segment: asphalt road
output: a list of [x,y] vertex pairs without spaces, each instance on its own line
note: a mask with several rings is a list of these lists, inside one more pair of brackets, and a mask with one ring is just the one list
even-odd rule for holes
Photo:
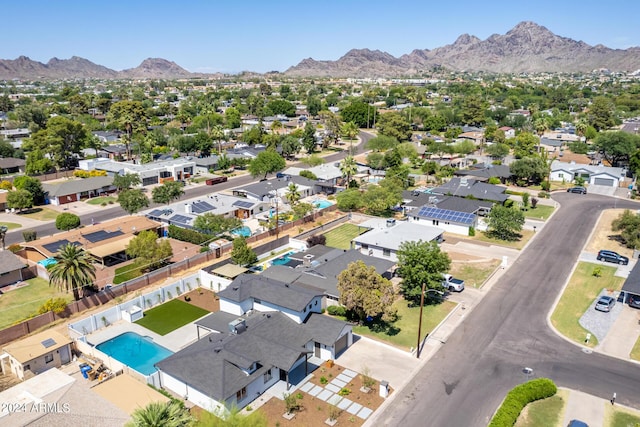
[[[218,184],[214,186],[197,186],[185,188],[185,194],[179,200],[184,200],[203,196],[211,193],[214,191],[221,191],[236,187],[243,186],[255,181],[255,179],[249,175],[243,175],[231,179],[224,183]],[[108,208],[89,214],[85,214],[80,216],[82,224],[90,224],[92,219],[96,222],[102,222],[119,217],[128,215],[125,211],[118,206],[114,207]],[[37,231],[37,236],[41,237],[51,235],[59,232],[52,221],[30,229]],[[19,243],[23,241],[22,233],[23,229],[8,232],[5,238],[5,242],[7,246],[14,243]],[[356,153],[361,151],[364,144],[375,135],[361,131],[359,135],[361,142],[354,147]],[[341,160],[347,155],[347,151],[343,151],[323,157],[326,163]],[[151,207],[162,206],[159,204],[149,203]],[[303,164],[299,162],[290,166],[299,166]]]
[[558,385],[578,390],[609,400],[615,391],[618,403],[640,408],[640,370],[635,364],[596,353],[583,353],[582,348],[559,337],[548,327],[547,318],[555,300],[563,287],[602,210],[612,207],[638,209],[639,205],[630,201],[601,196],[559,193],[553,197],[562,205],[560,209],[499,281],[495,284],[483,300],[468,316],[431,360],[427,363],[377,419],[376,425],[392,426],[467,427],[486,425],[508,391],[516,385],[528,379],[522,371],[525,366],[533,369],[532,377],[549,377]]

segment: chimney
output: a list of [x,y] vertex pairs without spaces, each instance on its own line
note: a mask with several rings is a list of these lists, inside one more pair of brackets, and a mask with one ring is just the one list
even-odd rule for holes
[[314,256],[310,254],[306,254],[303,258],[303,266],[307,267],[311,266],[311,260],[312,260]]

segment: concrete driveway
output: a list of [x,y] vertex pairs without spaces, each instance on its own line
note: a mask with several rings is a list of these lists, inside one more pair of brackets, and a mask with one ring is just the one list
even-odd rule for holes
[[609,196],[614,196],[616,191],[617,187],[608,186],[600,185],[589,185],[587,189],[588,193],[591,194],[595,194]]
[[363,372],[363,367],[367,367],[372,377],[378,380],[388,381],[392,388],[397,389],[410,378],[419,361],[409,353],[371,339],[354,334],[354,344],[347,349],[336,359],[336,363],[344,367],[359,373]]
[[597,260],[597,253],[585,252],[581,252],[579,257],[579,261],[581,261],[617,268],[615,276],[627,278],[630,272],[635,265],[636,259],[629,259],[629,264],[625,265],[620,265],[608,262],[600,261]]

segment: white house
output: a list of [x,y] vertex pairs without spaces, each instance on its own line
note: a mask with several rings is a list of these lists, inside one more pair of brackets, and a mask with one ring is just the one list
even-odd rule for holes
[[180,158],[143,164],[137,164],[125,162],[117,162],[112,160],[101,158],[82,160],[79,163],[79,168],[85,170],[104,170],[111,176],[118,174],[123,175],[128,173],[140,175],[142,185],[145,186],[173,180],[183,180],[189,178],[195,173],[196,165],[195,161],[189,158]]
[[415,222],[401,222],[396,224],[395,222],[386,223],[373,228],[369,231],[358,236],[352,240],[355,250],[359,251],[364,254],[397,262],[397,253],[402,243],[409,241],[416,241],[421,240],[427,242],[434,240],[438,242],[442,241],[445,229]]
[[591,165],[577,164],[574,162],[568,163],[554,160],[551,165],[550,180],[555,181],[572,182],[575,178],[582,177],[591,185],[599,185],[611,187],[619,187],[621,183],[625,178],[627,169],[615,167],[609,167],[601,165]]

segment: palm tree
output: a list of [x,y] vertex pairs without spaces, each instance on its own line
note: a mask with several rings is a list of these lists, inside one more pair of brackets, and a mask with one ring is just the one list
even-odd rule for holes
[[194,420],[187,410],[179,403],[174,400],[169,402],[151,402],[146,406],[135,410],[131,415],[132,419],[127,425],[129,427],[182,427],[191,424]]
[[343,124],[341,129],[341,133],[350,140],[350,147],[349,154],[353,154],[353,142],[359,133],[359,129],[355,122],[350,122]]
[[346,187],[349,187],[351,181],[351,177],[357,173],[357,165],[355,160],[352,155],[348,155],[340,164],[340,170],[342,174],[346,179],[347,183]]
[[298,187],[295,183],[291,182],[287,188],[287,192],[286,196],[292,206],[296,205],[300,199],[301,197]]
[[80,299],[78,289],[88,284],[92,283],[95,279],[95,268],[90,257],[89,253],[82,248],[71,243],[68,243],[60,248],[53,258],[56,262],[49,271],[50,283],[66,291],[72,290],[74,297],[76,301]]
[[220,155],[222,150],[221,149],[221,143],[225,136],[224,129],[221,125],[215,125],[211,128],[210,137],[213,138],[218,144],[218,155]]

